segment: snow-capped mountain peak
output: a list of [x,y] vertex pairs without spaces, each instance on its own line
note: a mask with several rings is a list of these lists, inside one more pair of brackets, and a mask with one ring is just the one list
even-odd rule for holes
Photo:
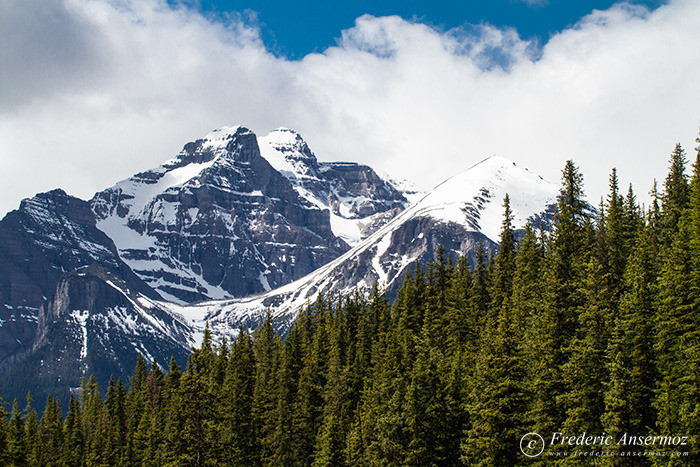
[[555,204],[558,193],[558,187],[501,156],[491,156],[474,165],[465,171],[448,179],[439,185],[411,209],[414,216],[429,216],[437,220],[467,225],[472,231],[479,231],[494,242],[498,242],[502,224],[503,208],[503,201],[506,194],[510,196],[510,205],[514,218],[515,229],[523,228],[529,219],[544,207]]
[[98,227],[113,239],[122,257],[137,274],[166,299],[182,303],[205,299],[221,299],[269,290],[309,272],[345,251],[348,247],[333,235],[327,213],[298,195],[287,179],[277,171],[261,156],[256,135],[244,126],[216,129],[203,138],[186,144],[178,156],[156,168],[136,175],[96,195],[91,202],[98,219]]
[[303,178],[311,178],[315,179],[319,178],[319,168],[316,156],[315,156],[299,133],[293,130],[286,128],[278,128],[269,133],[267,136],[258,138],[261,155],[278,171],[290,179]]
[[300,196],[319,208],[330,211],[331,227],[335,235],[341,238],[349,245],[355,245],[407,206],[409,202],[402,192],[395,186],[389,178],[378,175],[372,168],[362,164],[343,162],[319,162],[307,144],[298,132],[285,128],[278,128],[266,136],[258,139],[262,156],[279,172],[287,178]]

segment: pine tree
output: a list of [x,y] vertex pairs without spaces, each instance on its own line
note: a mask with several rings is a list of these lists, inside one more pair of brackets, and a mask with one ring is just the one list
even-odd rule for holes
[[254,348],[256,367],[256,373],[252,413],[253,417],[254,429],[260,444],[260,457],[263,464],[270,462],[274,451],[273,437],[276,425],[276,418],[277,400],[275,392],[277,385],[276,381],[279,350],[279,342],[272,329],[272,320],[268,310],[266,319],[262,326],[256,331],[254,341]]
[[[683,432],[691,434],[691,462],[700,462],[698,431],[700,426],[700,317],[697,312],[700,308],[700,216],[700,149],[696,162],[688,208],[681,212],[676,231],[670,247],[666,249],[666,260],[660,278],[660,310],[657,320],[657,346],[660,383],[656,401],[658,412],[658,426],[661,433]],[[682,167],[674,171],[673,167],[668,180],[682,179],[675,191],[681,192],[685,182],[682,176],[671,177],[674,172],[682,174]],[[682,202],[678,201],[674,204],[680,208]],[[672,212],[668,214],[664,210],[664,216],[673,216]],[[679,154],[675,159],[683,159]]]
[[179,396],[176,407],[180,424],[178,461],[185,464],[203,465],[207,462],[212,452],[213,443],[211,429],[215,422],[214,399],[209,382],[211,366],[213,362],[211,358],[212,348],[203,343],[202,347],[191,354],[187,366],[180,379]]
[[275,416],[275,429],[272,435],[272,442],[273,454],[270,462],[276,465],[292,465],[300,462],[300,452],[296,449],[299,434],[295,429],[294,419],[295,415],[294,409],[297,404],[298,385],[300,372],[302,367],[301,331],[299,326],[294,326],[288,333],[284,341],[280,357],[280,363],[275,380],[277,392]]
[[46,404],[45,409],[40,422],[40,433],[41,445],[39,455],[39,465],[60,465],[63,451],[63,442],[64,438],[63,431],[63,421],[60,406],[58,401],[49,395]]
[[668,174],[664,184],[664,193],[662,197],[662,217],[663,219],[662,242],[667,248],[670,247],[674,233],[677,229],[683,210],[689,205],[689,187],[686,173],[685,172],[686,159],[685,152],[678,142],[670,158],[670,166]]
[[168,371],[164,378],[163,387],[163,402],[165,406],[167,406],[176,393],[179,387],[179,382],[182,372],[173,355],[170,361]]
[[[603,237],[603,251],[598,251],[598,262],[601,269],[595,273],[605,275],[611,308],[617,310],[622,288],[623,276],[629,251],[632,245],[628,242],[629,234],[633,236],[636,232],[627,232],[630,228],[627,224],[624,201],[618,190],[618,181],[616,169],[613,169],[610,179],[610,193],[608,197],[608,203],[604,218],[604,229],[599,228],[598,235]],[[633,211],[634,206],[628,208]]]
[[24,421],[25,435],[27,454],[26,458],[28,465],[39,465],[40,446],[38,416],[37,412],[33,407],[33,398],[30,390],[27,395],[27,403],[24,412]]
[[447,331],[445,323],[445,317],[448,305],[448,288],[451,277],[452,269],[441,241],[435,253],[435,261],[431,261],[428,265],[427,300],[422,325],[422,339],[427,339],[431,341],[429,345],[433,347],[440,347],[443,352],[446,345]]
[[448,302],[445,315],[446,347],[449,354],[453,354],[465,348],[470,349],[469,354],[475,354],[478,347],[478,336],[479,332],[478,317],[475,313],[475,308],[470,306],[470,296],[472,285],[472,278],[466,256],[461,256],[458,261],[448,288]]
[[[346,433],[349,429],[351,404],[347,397],[349,393],[347,356],[348,342],[344,335],[347,331],[347,327],[343,325],[343,318],[351,315],[344,313],[340,307],[336,312],[329,335],[330,342],[326,382],[323,393],[324,405],[322,420],[316,442],[316,452],[314,465],[345,465],[345,454],[344,450]],[[347,307],[353,307],[351,300],[344,303]]]
[[539,244],[532,226],[528,223],[525,227],[524,234],[518,245],[515,262],[515,269],[513,281],[513,305],[516,311],[516,318],[520,326],[530,330],[529,323],[542,307],[541,300],[543,293],[543,286],[541,278],[544,255],[543,247]]
[[255,380],[255,359],[253,349],[253,341],[247,330],[241,329],[237,338],[232,345],[221,394],[223,395],[219,401],[223,426],[222,431],[224,450],[223,461],[230,465],[250,466],[258,464],[259,460],[255,455],[258,448],[253,425],[252,411]]
[[114,465],[121,461],[124,447],[126,446],[127,434],[126,390],[121,378],[115,383],[114,378],[111,376],[108,386],[103,410],[105,413],[108,426],[105,453],[106,463]]
[[[601,216],[596,230],[593,251],[585,267],[586,274],[581,286],[585,302],[579,311],[578,324],[571,346],[570,360],[564,365],[566,392],[561,398],[566,407],[567,415],[564,427],[568,432],[598,432],[602,431],[601,418],[605,409],[604,391],[608,383],[609,374],[605,359],[607,354],[612,329],[618,316],[620,296],[623,292],[623,277],[626,266],[629,247],[626,209],[634,215],[633,193],[629,195],[627,202],[619,194],[617,172],[613,169],[610,179],[610,191],[606,210],[601,206]],[[626,208],[626,202],[632,204]]]
[[[625,433],[653,433],[656,422],[655,412],[652,407],[657,376],[654,348],[655,339],[653,319],[656,313],[656,256],[651,229],[647,228],[640,235],[629,260],[625,276],[626,291],[621,300],[620,311],[607,352],[608,368],[610,379],[605,395],[606,412],[601,420],[605,431],[617,440]],[[616,462],[620,465],[624,465],[624,461],[619,458]]]
[[454,427],[449,424],[450,418],[446,401],[445,384],[441,377],[450,371],[444,367],[443,360],[438,350],[426,345],[421,348],[414,366],[406,397],[406,413],[409,441],[405,455],[405,465],[453,465],[456,460],[453,456],[458,453],[445,451],[449,446],[454,444],[447,441],[452,437],[458,437],[458,433],[451,431]]
[[[303,348],[304,346],[303,367],[300,372],[297,398],[296,415],[294,419],[295,429],[299,434],[298,446],[299,456],[304,458],[304,463],[309,464],[313,462],[313,455],[315,448],[317,434],[321,426],[323,410],[323,393],[326,382],[328,352],[329,344],[328,340],[325,303],[317,303],[317,305],[309,308],[303,317],[308,320],[305,327],[309,328],[309,333],[304,338]],[[315,328],[315,333],[311,330]]]
[[484,328],[487,320],[488,308],[491,301],[490,292],[490,282],[489,271],[486,260],[486,253],[482,243],[477,244],[476,255],[476,264],[474,270],[472,288],[470,295],[470,305],[472,309],[471,313],[478,317],[478,326],[480,331]]
[[516,251],[516,247],[513,223],[513,215],[510,205],[510,199],[507,193],[503,201],[504,213],[498,253],[496,257],[496,262],[494,278],[492,283],[491,302],[490,304],[491,312],[495,319],[498,315],[504,300],[512,295],[512,284],[516,266],[515,255]]
[[610,330],[615,323],[610,321],[610,316],[614,316],[606,289],[605,279],[595,258],[591,258],[586,266],[586,276],[582,285],[586,300],[578,315],[578,328],[571,342],[569,359],[562,367],[565,392],[559,396],[566,410],[566,418],[562,428],[568,433],[598,433],[602,431],[600,419],[605,409],[604,392],[608,378],[608,370],[605,363],[605,358],[610,336]]

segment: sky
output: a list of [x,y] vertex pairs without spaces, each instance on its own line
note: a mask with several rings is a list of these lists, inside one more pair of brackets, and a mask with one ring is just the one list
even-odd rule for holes
[[504,156],[557,184],[566,159],[573,159],[583,172],[586,195],[595,204],[607,192],[608,174],[616,166],[624,188],[630,182],[644,201],[655,177],[662,182],[674,144],[679,141],[693,161],[700,122],[700,1],[682,0],[633,2],[544,0],[335,2],[312,1],[290,2],[180,0],[0,0],[0,215],[19,206],[20,199],[58,187],[84,199],[122,179],[155,166],[176,155],[187,142],[202,137],[215,128],[242,124],[262,136],[280,125],[298,130],[321,161],[345,160],[366,163],[397,178],[406,178],[428,189],[493,154]]

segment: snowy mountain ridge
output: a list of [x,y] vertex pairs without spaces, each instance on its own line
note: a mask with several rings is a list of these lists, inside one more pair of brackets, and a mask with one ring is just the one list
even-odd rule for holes
[[[239,327],[255,328],[261,323],[269,308],[280,332],[288,329],[300,308],[316,300],[319,293],[347,294],[357,288],[367,293],[377,281],[389,290],[395,289],[406,272],[417,263],[424,263],[431,259],[432,251],[438,242],[443,242],[449,251],[456,255],[469,254],[480,241],[487,248],[495,247],[499,239],[503,215],[503,199],[508,193],[516,230],[523,229],[528,222],[537,228],[541,225],[546,228],[551,219],[558,194],[558,187],[503,157],[493,156],[476,164],[464,172],[445,181],[418,202],[401,213],[369,237],[341,256],[301,279],[264,294],[238,299],[204,303],[183,307],[166,305],[173,313],[188,316],[193,327],[201,327],[206,320],[217,335],[233,336]],[[420,231],[410,238],[416,226],[421,226]]]

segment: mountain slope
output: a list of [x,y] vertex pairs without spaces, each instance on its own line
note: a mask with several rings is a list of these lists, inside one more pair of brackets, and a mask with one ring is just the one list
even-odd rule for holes
[[[284,331],[294,319],[300,307],[314,299],[318,293],[348,293],[356,287],[366,291],[379,280],[393,296],[402,277],[417,264],[424,264],[433,259],[432,253],[441,241],[446,250],[454,255],[466,255],[473,264],[476,247],[480,242],[489,250],[497,247],[503,213],[502,199],[509,193],[516,229],[522,229],[527,222],[549,229],[558,194],[558,187],[500,157],[491,157],[441,184],[417,203],[407,209],[351,250],[305,277],[271,292],[262,295],[221,302],[210,302],[188,307],[183,311],[207,321],[219,334],[227,334],[241,326],[253,328],[261,323],[268,308],[272,311],[278,329]],[[181,314],[183,310],[172,309]]]
[[23,200],[18,209],[7,214],[0,223],[0,375],[18,358],[30,349],[36,332],[38,311],[47,298],[53,294],[57,284],[63,275],[80,267],[96,263],[118,275],[134,289],[151,298],[161,298],[139,280],[122,261],[112,240],[96,227],[96,219],[88,203],[65,193],[61,190],[54,190]]
[[64,275],[58,283],[55,291],[39,310],[37,334],[33,344],[31,354],[17,363],[0,383],[2,397],[21,400],[29,388],[40,406],[49,394],[66,400],[68,394],[66,388],[79,388],[82,378],[94,375],[100,387],[106,388],[110,377],[127,377],[133,369],[139,354],[151,362],[154,358],[164,369],[173,355],[182,366],[186,363],[191,346],[198,342],[201,334],[185,320],[133,288],[118,276],[100,266],[90,265]]

